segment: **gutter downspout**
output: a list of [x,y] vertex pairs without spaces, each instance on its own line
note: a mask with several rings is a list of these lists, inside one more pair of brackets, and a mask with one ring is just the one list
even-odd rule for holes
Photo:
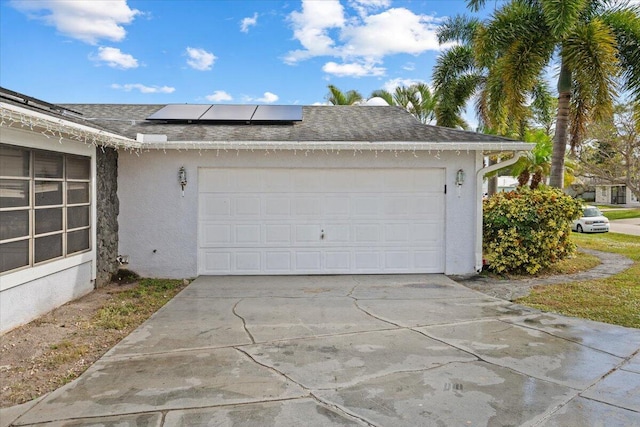
[[483,236],[482,230],[483,228],[483,212],[482,193],[483,179],[485,174],[510,166],[517,162],[521,157],[525,155],[527,151],[514,151],[514,157],[503,162],[480,169],[476,172],[476,186],[477,184],[476,195],[478,196],[478,200],[476,204],[476,228],[475,251],[475,269],[477,273],[481,273],[483,266],[482,246]]

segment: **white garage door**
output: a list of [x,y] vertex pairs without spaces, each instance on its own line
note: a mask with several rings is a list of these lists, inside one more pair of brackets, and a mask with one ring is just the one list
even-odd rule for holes
[[199,170],[198,274],[206,275],[233,274],[303,274],[440,273],[444,271],[444,169],[330,169],[228,168]]

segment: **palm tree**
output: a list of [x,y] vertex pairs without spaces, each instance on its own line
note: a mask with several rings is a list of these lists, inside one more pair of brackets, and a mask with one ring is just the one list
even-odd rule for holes
[[[558,82],[558,99],[550,181],[551,186],[562,188],[564,165],[567,142],[574,147],[580,143],[588,121],[601,119],[611,115],[618,86],[640,101],[640,6],[629,6],[628,1],[592,0],[511,0],[495,12],[487,25],[478,27],[474,39],[475,56],[478,63],[489,70],[487,77],[487,104],[492,113],[504,118],[509,117],[518,122],[527,115],[526,99],[544,69],[553,62],[559,67]],[[467,0],[468,7],[477,12],[487,0]]]
[[340,90],[340,89],[333,85],[328,85],[329,92],[327,96],[327,100],[333,105],[352,105],[362,100],[363,98],[359,92],[355,90],[350,90],[345,93]]
[[528,152],[513,165],[511,172],[513,176],[517,177],[520,188],[528,184],[531,189],[536,189],[543,181],[550,171],[550,165],[553,147],[553,142],[543,129],[532,131],[528,131],[524,138],[526,142],[535,142],[536,145],[532,151]]
[[436,99],[427,85],[423,83],[417,83],[407,87],[403,86],[396,87],[395,91],[391,93],[385,90],[377,90],[372,92],[371,97],[378,97],[382,98],[390,105],[395,105],[400,106],[410,113],[422,123],[429,123],[434,117],[434,113],[436,106]]
[[[459,43],[438,56],[433,73],[433,80],[437,102],[435,110],[436,122],[438,126],[468,129],[468,123],[461,117],[470,98],[482,89],[486,79],[484,71],[476,65],[472,46],[475,33],[480,23],[477,19],[460,16],[448,19],[439,27],[437,32],[438,40],[441,45],[448,42]],[[486,122],[486,110],[480,102],[475,105],[481,122]]]

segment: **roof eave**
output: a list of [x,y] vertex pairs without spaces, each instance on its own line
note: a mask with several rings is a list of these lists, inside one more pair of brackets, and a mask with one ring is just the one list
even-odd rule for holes
[[142,148],[148,149],[177,150],[286,150],[292,151],[307,150],[335,150],[376,151],[497,151],[501,152],[510,151],[531,151],[536,144],[505,140],[504,142],[433,142],[411,141],[282,141],[175,141],[142,143]]
[[135,140],[108,131],[77,123],[47,114],[6,103],[0,101],[0,127],[15,128],[27,128],[32,131],[36,131],[47,137],[63,138],[97,146],[106,146],[118,149],[120,148],[129,149],[139,149],[142,145]]

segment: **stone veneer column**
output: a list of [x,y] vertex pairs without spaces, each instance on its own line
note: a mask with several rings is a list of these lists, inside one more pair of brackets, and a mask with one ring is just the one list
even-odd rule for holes
[[98,147],[96,158],[97,202],[97,221],[96,225],[97,233],[97,268],[96,287],[100,287],[110,282],[113,275],[118,269],[118,263],[116,259],[118,255],[118,226],[119,202],[117,192],[118,160],[118,152],[112,148]]

